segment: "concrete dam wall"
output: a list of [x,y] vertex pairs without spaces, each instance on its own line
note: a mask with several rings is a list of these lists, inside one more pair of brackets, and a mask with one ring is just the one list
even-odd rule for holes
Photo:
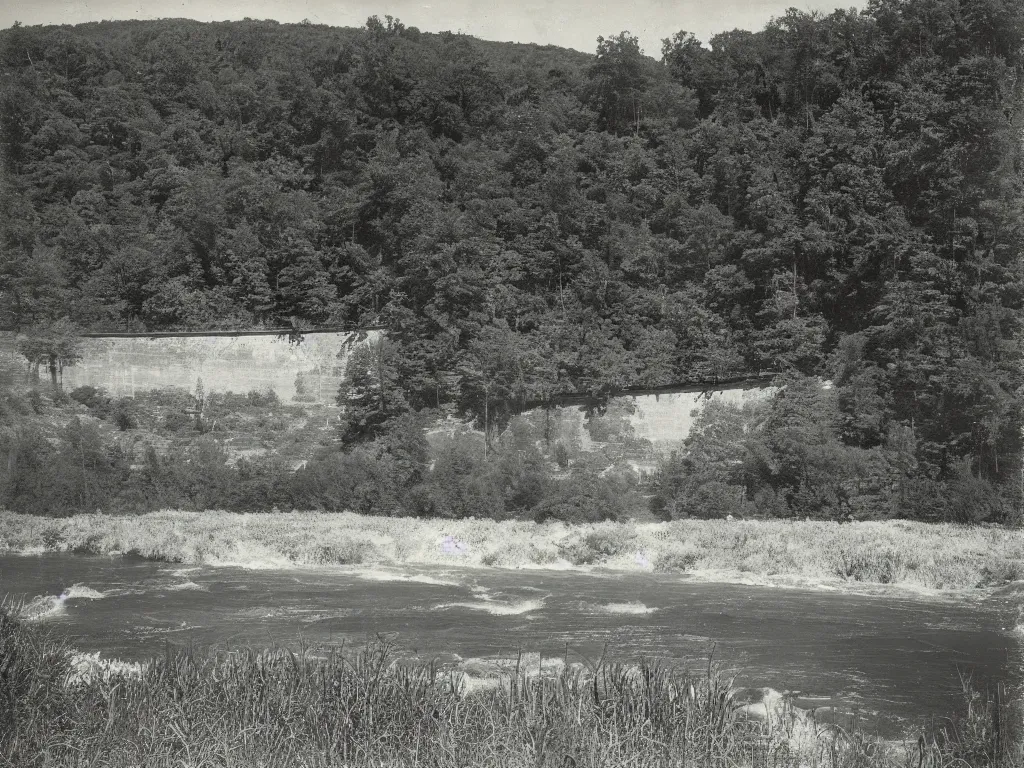
[[144,337],[87,337],[82,340],[82,360],[63,371],[64,390],[87,385],[104,388],[114,396],[133,396],[140,391],[176,387],[194,391],[200,379],[205,391],[242,393],[273,390],[282,401],[333,403],[352,347],[377,335],[378,330],[358,333],[332,332],[304,333],[298,344],[285,335],[263,334],[166,336]]
[[[349,354],[355,346],[379,337],[379,330],[357,332],[318,331],[304,333],[299,343],[290,340],[287,334],[271,332],[134,336],[130,335],[86,337],[81,340],[82,360],[63,370],[63,385],[66,391],[85,385],[105,388],[112,396],[123,397],[149,390],[177,387],[193,392],[201,378],[205,392],[244,392],[273,390],[283,402],[334,404]],[[738,404],[771,396],[775,388],[749,383],[704,392],[693,386],[665,393],[626,395],[620,398],[615,411],[631,423],[635,437],[648,440],[657,452],[670,451],[689,435],[697,412],[708,398]],[[558,409],[561,419],[585,449],[593,448],[588,430],[583,428],[585,416],[581,409],[567,404]],[[9,371],[25,371],[25,359],[16,353],[14,334],[0,334],[0,366]]]
[[[741,407],[746,403],[765,400],[777,392],[777,388],[763,384],[746,384],[701,391],[691,387],[668,393],[625,395],[614,400],[608,412],[609,418],[626,420],[632,429],[632,437],[648,441],[656,454],[666,454],[677,448],[690,433],[701,410],[708,401],[724,402]],[[591,451],[597,447],[590,431],[585,427],[586,417],[584,410],[578,407],[567,406],[560,409],[560,421],[583,450]]]
[[777,390],[772,387],[735,387],[705,392],[694,392],[690,391],[655,395],[641,395],[632,397],[636,407],[635,413],[629,417],[637,437],[647,439],[657,448],[676,443],[686,438],[691,430],[695,419],[704,403],[711,399],[740,406],[749,401],[757,401],[770,396]]

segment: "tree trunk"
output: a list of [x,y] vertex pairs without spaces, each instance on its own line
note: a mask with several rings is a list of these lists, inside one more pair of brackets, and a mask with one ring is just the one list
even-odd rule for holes
[[57,366],[57,358],[54,356],[50,356],[49,363],[49,368],[52,386],[54,392],[59,391],[59,388],[57,374],[58,369]]
[[544,433],[545,445],[548,450],[550,450],[551,435],[550,414],[551,408],[549,403],[545,402],[544,406],[545,416],[545,424]]
[[483,455],[485,462],[487,458],[487,454],[489,438],[489,397],[485,394],[485,404],[484,447]]

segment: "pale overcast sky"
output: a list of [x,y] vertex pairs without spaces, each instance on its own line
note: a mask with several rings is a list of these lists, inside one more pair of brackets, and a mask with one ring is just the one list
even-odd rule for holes
[[661,40],[682,29],[691,32],[706,43],[713,34],[734,28],[758,30],[772,17],[782,15],[788,7],[829,12],[837,7],[864,8],[866,0],[687,0],[469,0],[217,0],[87,0],[0,0],[0,28],[10,27],[16,20],[26,25],[45,24],[72,24],[109,19],[187,18],[205,21],[249,18],[296,22],[307,19],[315,23],[352,27],[362,26],[369,15],[392,15],[406,24],[428,32],[459,31],[484,39],[552,44],[594,53],[597,35],[610,36],[627,29],[639,38],[646,54],[660,59]]

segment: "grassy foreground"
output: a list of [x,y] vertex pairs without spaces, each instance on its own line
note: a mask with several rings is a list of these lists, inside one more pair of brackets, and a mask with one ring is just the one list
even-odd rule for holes
[[892,744],[821,724],[783,704],[757,712],[734,701],[730,682],[711,666],[700,675],[648,661],[634,668],[611,664],[555,666],[549,674],[517,664],[489,686],[468,690],[465,675],[430,664],[399,664],[390,645],[380,641],[352,654],[336,648],[318,656],[303,650],[246,651],[208,655],[192,649],[172,650],[146,664],[111,674],[81,669],[70,650],[39,627],[22,624],[0,607],[0,664],[5,692],[0,698],[0,766],[168,767],[323,768],[330,766],[433,766],[437,768],[571,766],[575,768],[687,768],[907,768],[911,766],[989,768],[1024,764],[1008,708],[967,691],[966,713],[905,744]]
[[718,580],[759,580],[769,583],[886,584],[915,589],[959,590],[991,586],[1024,578],[1024,532],[1018,530],[899,521],[847,523],[771,520],[758,521],[686,520],[663,523],[603,523],[576,525],[478,519],[453,520],[369,517],[352,514],[292,513],[247,514],[166,511],[137,516],[84,515],[55,519],[0,512],[0,552],[72,551],[99,554],[130,553],[149,559],[195,564],[231,564],[249,566],[325,565],[452,564],[505,567],[603,567],[615,569],[683,572]]

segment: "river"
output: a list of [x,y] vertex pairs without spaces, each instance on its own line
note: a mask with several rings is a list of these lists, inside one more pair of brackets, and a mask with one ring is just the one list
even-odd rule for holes
[[31,602],[30,609],[80,650],[128,660],[143,660],[164,650],[166,642],[222,646],[295,644],[300,639],[316,642],[363,642],[378,633],[389,634],[402,649],[426,656],[473,658],[514,657],[518,650],[549,655],[597,658],[606,646],[610,657],[628,661],[644,655],[704,664],[710,651],[737,675],[737,685],[797,692],[799,706],[858,710],[885,732],[916,718],[947,715],[957,702],[958,672],[972,673],[978,681],[1020,679],[1022,653],[1017,633],[1017,599],[995,596],[984,599],[859,595],[811,590],[693,582],[680,575],[464,568],[310,568],[250,570],[226,567],[188,567],[113,557],[49,554],[0,556],[0,596]]

